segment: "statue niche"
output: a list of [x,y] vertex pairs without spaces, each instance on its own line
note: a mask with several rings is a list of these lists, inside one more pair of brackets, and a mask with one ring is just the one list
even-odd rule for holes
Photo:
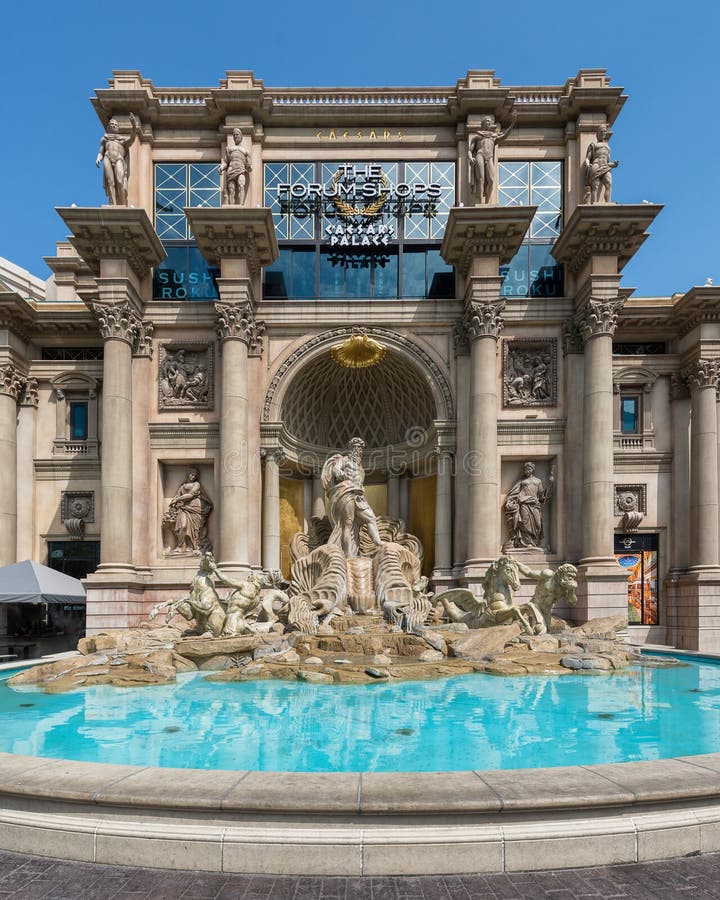
[[185,479],[170,500],[162,519],[164,550],[165,555],[184,555],[199,556],[213,549],[208,536],[208,519],[213,507],[213,503],[200,481],[200,473],[197,467],[189,467],[186,472]]

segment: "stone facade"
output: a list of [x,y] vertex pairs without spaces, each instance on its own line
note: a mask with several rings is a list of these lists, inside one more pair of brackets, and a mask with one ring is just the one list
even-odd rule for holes
[[[120,72],[92,99],[106,135],[121,134],[129,163],[126,205],[59,209],[70,235],[47,260],[53,274],[46,284],[6,262],[0,266],[0,564],[30,557],[47,563],[50,549],[76,538],[100,544],[100,566],[88,576],[88,631],[137,623],[155,603],[177,596],[195,572],[193,553],[174,552],[162,520],[187,471],[194,469],[213,504],[202,536],[223,568],[239,574],[260,567],[289,569],[288,538],[325,512],[319,474],[323,460],[353,433],[366,436],[367,495],[378,513],[401,518],[426,547],[424,565],[436,588],[478,584],[508,538],[506,500],[526,460],[554,487],[543,508],[543,539],[521,551],[532,569],[571,560],[579,571],[577,619],[627,613],[628,575],[617,562],[646,547],[636,640],[720,650],[720,581],[717,394],[720,287],[695,287],[667,298],[636,298],[622,284],[622,270],[642,244],[660,207],[584,201],[583,160],[595,160],[599,129],[614,124],[626,98],[602,70],[587,69],[555,88],[507,87],[491,72],[473,70],[448,89],[270,89],[248,72],[228,72],[218,88],[163,89],[134,72]],[[330,351],[359,330],[386,351],[376,366],[341,369]],[[470,186],[468,144],[476,167],[489,116],[498,135],[481,197]],[[224,203],[218,166],[241,148],[246,196]]]

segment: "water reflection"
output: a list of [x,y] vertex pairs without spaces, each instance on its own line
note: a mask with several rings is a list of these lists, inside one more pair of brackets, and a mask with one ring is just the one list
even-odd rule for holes
[[58,696],[30,690],[14,690],[0,682],[0,750],[31,755],[139,765],[263,770],[328,771],[427,771],[587,764],[694,754],[717,750],[720,733],[720,667],[711,663],[670,669],[642,668],[611,676],[518,677],[466,676],[432,682],[331,686],[279,681],[218,684],[207,682],[199,675],[183,676],[176,684],[132,690],[100,686]]

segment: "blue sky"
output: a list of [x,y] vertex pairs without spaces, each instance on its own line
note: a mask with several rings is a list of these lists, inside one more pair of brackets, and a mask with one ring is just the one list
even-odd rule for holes
[[113,69],[139,69],[159,86],[216,85],[227,69],[251,69],[269,85],[451,85],[470,68],[492,68],[507,85],[561,84],[580,68],[606,67],[614,85],[623,85],[630,98],[614,127],[613,154],[621,163],[615,174],[614,199],[621,202],[649,201],[666,204],[647,242],[625,271],[624,285],[636,287],[639,295],[665,295],[704,283],[709,275],[720,285],[720,177],[718,172],[720,67],[716,47],[720,24],[720,6],[707,0],[691,0],[673,5],[634,0],[589,3],[516,0],[510,3],[420,2],[305,3],[269,2],[208,3],[158,0],[51,3],[26,0],[2,11],[4,38],[0,64],[0,194],[3,212],[0,223],[0,255],[43,277],[49,274],[40,257],[53,254],[55,241],[66,237],[54,205],[97,205],[106,201],[94,162],[102,129],[88,100],[96,87],[104,87]]

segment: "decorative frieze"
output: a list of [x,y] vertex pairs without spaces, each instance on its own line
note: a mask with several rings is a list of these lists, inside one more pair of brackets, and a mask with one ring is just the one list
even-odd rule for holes
[[575,322],[585,343],[591,338],[598,335],[613,335],[617,326],[618,316],[625,302],[624,296],[609,300],[600,300],[588,299],[578,310],[575,317]]
[[470,343],[480,337],[487,336],[498,339],[504,327],[504,323],[501,314],[505,306],[505,301],[487,302],[481,302],[471,301],[466,308],[463,322],[467,339]]
[[218,317],[216,325],[216,330],[222,342],[229,340],[240,340],[246,344],[251,354],[261,352],[262,342],[262,337],[265,331],[265,323],[256,319],[251,302],[235,304],[216,303],[215,307]]
[[138,338],[141,324],[140,320],[128,301],[114,304],[93,303],[93,310],[97,318],[100,333],[103,340],[115,339],[124,341],[133,346]]
[[614,491],[614,516],[623,516],[618,527],[622,532],[631,532],[637,530],[642,522],[647,512],[647,489],[645,484],[629,484],[627,485],[616,485]]
[[213,349],[210,344],[202,342],[163,343],[159,347],[158,372],[158,410],[205,410],[213,408]]
[[720,377],[720,360],[697,359],[691,364],[684,368],[682,373],[690,389],[691,390],[707,388],[711,387],[717,389]]
[[17,369],[12,363],[8,363],[0,367],[0,394],[4,394],[12,397],[17,403],[26,386],[27,380]]
[[503,341],[503,406],[508,407],[540,407],[557,405],[557,342],[553,340],[539,340],[530,338],[508,339]]

